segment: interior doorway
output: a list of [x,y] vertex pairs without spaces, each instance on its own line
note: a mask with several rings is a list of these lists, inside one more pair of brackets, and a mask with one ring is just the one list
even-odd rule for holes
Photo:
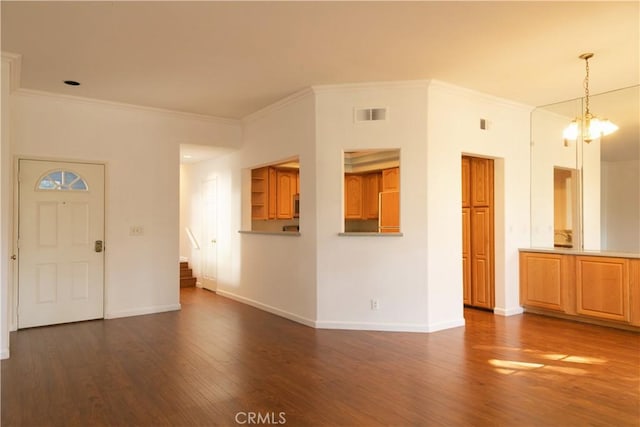
[[18,328],[22,328],[104,318],[104,165],[100,164],[46,161],[20,159],[18,165]]
[[463,302],[465,306],[475,307],[494,310],[495,305],[495,260],[494,249],[495,245],[494,230],[494,160],[463,155],[462,160],[462,228]]

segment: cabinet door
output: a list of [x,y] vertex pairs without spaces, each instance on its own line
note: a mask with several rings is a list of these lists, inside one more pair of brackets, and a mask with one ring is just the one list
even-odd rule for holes
[[491,237],[493,228],[490,208],[487,207],[471,208],[471,294],[472,305],[485,308],[493,308],[493,274]]
[[577,256],[576,261],[576,279],[577,313],[598,318],[623,321],[630,321],[629,300],[629,259],[620,258]]
[[398,233],[400,230],[400,214],[399,210],[400,206],[400,199],[398,191],[380,192],[379,232],[384,233]]
[[463,235],[462,254],[463,280],[463,303],[468,305],[471,304],[471,263],[470,258],[471,254],[470,229],[470,208],[467,207],[462,209],[462,237]]
[[285,171],[277,170],[277,219],[293,219],[293,191],[295,191],[295,174],[290,171]]
[[520,256],[520,303],[524,306],[529,306],[564,312],[566,303],[567,288],[573,285],[567,261],[571,258],[567,255],[538,253],[530,253],[522,252]]
[[399,182],[399,167],[394,168],[386,169],[382,171],[382,191],[400,191]]
[[471,165],[471,198],[470,202],[473,207],[488,206],[492,206],[493,192],[493,160],[489,159],[475,158],[471,158],[470,167]]
[[349,174],[345,176],[344,193],[345,199],[345,219],[362,219],[363,215],[363,201],[362,197],[363,191],[363,181],[362,176]]
[[268,171],[268,219],[276,219],[277,215],[277,173],[275,169],[270,167]]
[[463,156],[461,165],[462,175],[462,207],[470,207],[470,158]]
[[378,210],[381,175],[380,173],[371,173],[363,176],[363,219],[378,219]]

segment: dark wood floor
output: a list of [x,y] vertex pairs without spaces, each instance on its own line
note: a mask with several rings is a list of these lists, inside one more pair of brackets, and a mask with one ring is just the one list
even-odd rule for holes
[[468,426],[496,425],[511,426],[640,426],[640,334],[528,314],[506,318],[482,311],[466,310],[467,327],[427,334],[314,330],[199,289],[183,289],[182,296],[183,311],[31,329],[11,333],[11,358],[2,362],[1,426],[142,425],[236,425],[236,420],[245,423],[249,412],[260,413],[264,420],[290,425],[349,426],[399,425]]

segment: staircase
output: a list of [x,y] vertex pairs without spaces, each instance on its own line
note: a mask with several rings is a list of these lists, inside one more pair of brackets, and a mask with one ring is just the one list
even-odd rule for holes
[[193,277],[192,270],[189,266],[188,262],[180,262],[180,288],[191,287],[195,287],[196,283],[196,279],[197,278]]

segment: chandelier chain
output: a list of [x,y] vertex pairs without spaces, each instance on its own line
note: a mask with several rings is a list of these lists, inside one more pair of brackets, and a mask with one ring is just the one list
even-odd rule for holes
[[586,74],[583,85],[585,90],[586,117],[587,115],[587,118],[590,114],[589,101],[589,64],[588,59],[590,58],[585,58],[586,67]]

